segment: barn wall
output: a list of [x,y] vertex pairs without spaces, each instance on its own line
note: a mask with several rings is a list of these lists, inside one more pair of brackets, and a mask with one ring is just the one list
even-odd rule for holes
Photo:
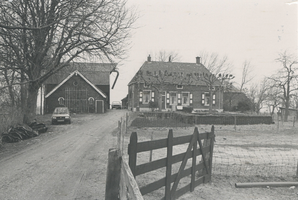
[[110,86],[108,85],[97,85],[95,86],[101,90],[101,91],[105,93],[107,97],[106,102],[107,100],[108,105],[110,105]]
[[[58,100],[59,97],[64,97],[62,98],[66,99],[66,92],[64,92],[68,89],[75,90],[82,90],[86,89],[87,93],[85,97],[81,97],[83,98],[87,101],[89,97],[93,97],[95,101],[94,102],[97,100],[102,100],[107,104],[106,99],[104,98],[93,88],[83,79],[79,76],[73,76],[52,94],[47,98],[46,99],[45,108],[45,112],[48,113],[52,113],[56,107],[60,106]],[[70,107],[71,112],[75,112],[77,110],[72,110]],[[107,108],[107,105],[104,107]],[[89,104],[86,105],[89,106]]]

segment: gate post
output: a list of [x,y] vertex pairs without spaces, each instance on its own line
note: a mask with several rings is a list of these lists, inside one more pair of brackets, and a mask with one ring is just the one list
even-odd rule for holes
[[171,198],[171,184],[172,160],[173,142],[173,131],[174,130],[170,129],[168,134],[167,145],[167,150],[166,167],[166,172],[165,195],[165,200],[170,200]]
[[191,180],[190,191],[193,192],[195,187],[195,182],[196,168],[196,164],[197,160],[196,162],[197,153],[198,149],[197,151],[197,136],[199,133],[197,129],[196,128],[193,134],[193,135],[195,142],[193,144],[193,150],[192,161],[191,176]]
[[209,159],[210,175],[210,180],[211,182],[212,171],[212,167],[213,151],[215,138],[214,129],[214,125],[212,125],[211,132],[212,133],[208,133],[211,135],[210,140],[210,155]]
[[120,185],[121,165],[121,157],[119,149],[111,148],[113,149],[109,149],[108,159],[107,174],[106,181],[105,200],[119,200]]
[[128,148],[129,162],[129,166],[131,170],[133,175],[134,175],[135,178],[136,174],[136,170],[137,150],[137,133],[135,132],[133,132],[130,137],[130,142]]

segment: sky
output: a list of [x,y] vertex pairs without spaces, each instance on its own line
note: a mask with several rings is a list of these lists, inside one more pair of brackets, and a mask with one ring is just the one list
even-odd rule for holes
[[[221,56],[227,56],[234,66],[232,72],[235,76],[235,82],[240,82],[242,65],[245,60],[250,61],[253,69],[252,74],[255,77],[253,82],[258,83],[264,76],[269,76],[274,73],[281,67],[275,60],[279,53],[286,51],[297,56],[298,54],[298,18],[297,11],[298,5],[296,0],[180,0],[127,0],[127,6],[137,10],[139,17],[135,24],[130,41],[131,45],[127,55],[127,59],[120,61],[118,65],[120,74],[114,89],[111,90],[111,101],[119,101],[127,95],[128,91],[128,84],[138,70],[146,60],[148,55],[153,55],[161,51],[174,51],[178,53],[180,57],[180,62],[184,62],[195,63],[195,57],[200,55],[202,51],[219,54]],[[115,78],[115,74],[111,74],[111,85]]]

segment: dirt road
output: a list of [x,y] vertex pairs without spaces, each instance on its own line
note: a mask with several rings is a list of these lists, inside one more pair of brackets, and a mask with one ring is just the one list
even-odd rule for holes
[[[0,199],[41,200],[52,199],[104,199],[107,161],[108,149],[116,146],[116,138],[112,136],[112,132],[116,129],[118,120],[125,115],[125,110],[111,110],[110,112],[100,115],[74,116],[71,125],[65,125],[49,126],[49,130],[45,135],[41,135],[29,141],[23,141],[27,146],[19,151],[8,156],[0,157]],[[17,148],[19,144],[14,144]]]

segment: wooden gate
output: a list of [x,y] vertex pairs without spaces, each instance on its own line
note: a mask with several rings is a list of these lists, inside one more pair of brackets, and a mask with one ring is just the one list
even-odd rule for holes
[[66,88],[65,91],[65,106],[67,106],[71,112],[76,113],[87,113],[88,111],[87,91],[87,89],[85,88],[79,88],[73,87],[75,88]]
[[[208,182],[211,180],[213,148],[214,144],[214,128],[212,125],[211,132],[199,134],[198,129],[195,127],[193,135],[183,136],[174,138],[172,130],[169,131],[168,138],[159,140],[141,142],[137,143],[137,133],[132,133],[128,149],[129,159],[129,165],[133,174],[135,177],[161,168],[166,167],[165,177],[140,188],[142,195],[144,195],[165,186],[165,196],[161,199],[172,200],[177,198],[189,191],[193,191],[195,187],[202,183]],[[167,148],[167,157],[143,164],[137,165],[137,153],[155,150],[162,148]],[[188,143],[188,147],[186,152],[174,155],[173,154],[173,146],[178,145],[185,144]],[[178,184],[181,178],[187,177],[190,174],[190,183],[185,186],[183,186],[178,189]],[[182,162],[178,172],[172,175],[172,165],[179,162]],[[189,168],[185,169],[187,162],[192,157],[192,163]],[[198,156],[201,158],[197,164]]]
[[104,101],[102,100],[96,100],[96,104],[95,107],[96,113],[104,113]]

